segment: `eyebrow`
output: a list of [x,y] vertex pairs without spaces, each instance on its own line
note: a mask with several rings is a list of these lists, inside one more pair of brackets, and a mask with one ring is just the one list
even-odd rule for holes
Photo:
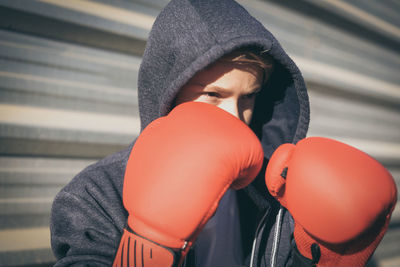
[[[196,83],[199,85],[204,87],[205,88],[209,87],[207,88],[217,90],[220,92],[225,93],[229,93],[230,91],[231,90],[218,86],[214,86],[216,85],[208,86],[200,83]],[[261,87],[257,87],[256,89],[246,93],[245,95],[248,95],[258,93],[261,91],[262,87],[260,86]]]

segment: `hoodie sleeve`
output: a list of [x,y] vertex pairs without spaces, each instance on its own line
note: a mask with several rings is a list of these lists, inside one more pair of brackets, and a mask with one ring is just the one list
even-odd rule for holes
[[115,162],[105,166],[98,163],[93,167],[89,167],[71,181],[64,189],[59,192],[54,201],[52,207],[50,228],[51,232],[51,241],[53,252],[57,259],[55,266],[111,266],[120,241],[127,217],[127,213],[123,207],[121,195],[123,176],[123,169],[119,162]]

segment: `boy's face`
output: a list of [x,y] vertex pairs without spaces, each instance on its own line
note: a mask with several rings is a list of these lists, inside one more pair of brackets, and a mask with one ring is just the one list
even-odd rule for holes
[[218,61],[216,63],[198,73],[190,79],[186,85],[182,87],[177,96],[175,101],[176,105],[186,102],[193,101],[209,103],[218,107],[230,113],[244,122],[248,125],[251,120],[253,112],[256,95],[261,89],[263,80],[263,70],[259,67],[252,64],[240,64],[236,62]]

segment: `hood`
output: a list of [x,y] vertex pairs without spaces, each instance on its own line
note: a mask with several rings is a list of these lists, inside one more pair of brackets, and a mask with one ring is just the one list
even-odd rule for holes
[[245,46],[256,46],[270,54],[275,62],[274,71],[268,82],[257,97],[252,121],[250,126],[260,139],[263,146],[265,157],[268,159],[276,148],[283,143],[295,143],[306,136],[309,120],[309,104],[305,84],[301,74],[296,65],[284,51],[279,43],[271,33],[242,7],[234,1],[228,0],[172,0],[162,11],[156,19],[149,36],[139,72],[138,87],[139,107],[142,131],[152,121],[167,114],[171,109],[174,98],[181,87],[196,73],[222,56],[232,51]]

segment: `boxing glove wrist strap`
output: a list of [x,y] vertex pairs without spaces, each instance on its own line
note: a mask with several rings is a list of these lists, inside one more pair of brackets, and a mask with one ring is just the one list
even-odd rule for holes
[[170,248],[160,245],[137,234],[128,225],[124,230],[117,253],[112,267],[133,266],[149,266],[172,267],[178,266],[186,253],[186,251],[175,251]]

